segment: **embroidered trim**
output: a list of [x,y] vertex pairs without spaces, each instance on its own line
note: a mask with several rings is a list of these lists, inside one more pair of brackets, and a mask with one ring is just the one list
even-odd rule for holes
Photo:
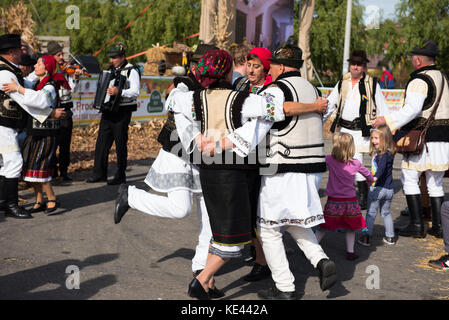
[[230,137],[236,140],[236,142],[240,144],[240,145],[246,149],[245,151],[249,151],[251,146],[251,143],[247,141],[237,133],[235,132],[234,132],[230,134]]
[[282,219],[277,221],[269,220],[259,217],[257,217],[257,223],[270,226],[283,225],[287,224],[292,225],[296,225],[307,226],[313,224],[315,225],[318,224],[324,223],[325,219],[323,214],[319,214],[319,215],[306,218],[307,219]]
[[406,161],[402,161],[402,169],[406,169],[419,171],[421,172],[429,170],[442,172],[440,171],[445,171],[449,170],[449,163],[447,164],[443,164],[437,165],[426,163],[428,164],[423,165],[411,162]]
[[265,98],[266,102],[266,109],[267,113],[265,117],[265,121],[266,120],[274,122],[275,120],[275,108],[274,97],[272,94],[265,92],[261,93],[261,95]]

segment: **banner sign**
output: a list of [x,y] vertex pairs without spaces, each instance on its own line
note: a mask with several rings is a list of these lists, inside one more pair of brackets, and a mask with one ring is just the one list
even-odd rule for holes
[[[141,80],[141,93],[137,100],[138,104],[138,110],[132,114],[132,120],[144,122],[156,119],[162,119],[166,117],[166,113],[164,109],[165,99],[169,87],[172,83],[174,77],[143,76]],[[79,91],[73,93],[74,108],[72,109],[73,113],[73,121],[76,126],[88,125],[93,122],[101,119],[101,113],[93,107],[98,78],[92,77],[81,80]],[[390,111],[398,110],[403,105],[405,90],[382,90]],[[334,88],[319,88],[324,97],[328,97]]]

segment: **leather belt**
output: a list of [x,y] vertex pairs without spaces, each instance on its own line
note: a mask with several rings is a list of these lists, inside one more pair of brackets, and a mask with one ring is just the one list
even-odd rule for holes
[[351,130],[361,130],[361,123],[360,118],[357,118],[352,121],[349,121],[342,119],[339,120],[339,125],[344,128]]

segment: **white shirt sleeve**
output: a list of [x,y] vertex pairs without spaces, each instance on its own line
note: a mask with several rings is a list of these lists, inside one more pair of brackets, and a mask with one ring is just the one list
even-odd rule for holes
[[122,90],[122,97],[131,98],[135,98],[139,97],[140,93],[140,80],[139,73],[134,69],[132,69],[128,80],[130,85],[130,89]]
[[242,118],[258,118],[269,121],[276,122],[285,120],[285,116],[283,106],[285,99],[284,95],[281,89],[273,86],[268,88],[258,95],[250,94],[245,100],[242,109]]
[[167,106],[168,110],[174,112],[176,127],[178,135],[183,146],[187,153],[192,153],[194,149],[194,140],[201,132],[200,123],[196,121],[195,114],[192,110],[194,109],[193,104],[193,92],[184,92],[180,89],[175,88],[170,94],[168,101],[169,105]]
[[[25,94],[23,95],[17,92],[12,93],[8,94],[10,98],[17,102],[24,110],[40,122],[44,122],[48,117],[51,114],[52,110],[49,106],[51,106],[51,100],[49,97],[47,92],[36,91],[29,89],[25,89]],[[0,88],[3,84],[10,83],[12,78],[17,84],[19,82],[16,76],[12,73],[8,71],[0,71]],[[35,101],[33,97],[37,99]]]
[[331,93],[327,98],[328,102],[328,106],[326,111],[323,116],[323,123],[327,121],[329,117],[330,117],[336,112],[339,95],[338,86],[338,82],[337,84],[334,88]]
[[266,136],[272,127],[273,122],[259,119],[252,119],[242,125],[242,127],[238,128],[233,132],[226,137],[234,144],[233,151],[241,157],[245,157],[256,148],[256,147]]
[[414,119],[422,112],[422,108],[425,100],[427,96],[428,87],[426,82],[420,79],[415,79],[409,83],[406,94],[406,97],[403,108],[385,115],[385,119],[391,131],[395,131],[408,123]]
[[74,76],[73,75],[66,78],[69,78],[67,79],[72,92],[78,91],[80,82],[80,79],[76,80]]

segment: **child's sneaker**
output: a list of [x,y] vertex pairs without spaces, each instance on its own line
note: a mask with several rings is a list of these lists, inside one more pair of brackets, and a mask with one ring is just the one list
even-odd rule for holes
[[442,270],[449,270],[449,255],[445,255],[440,258],[441,259],[435,260],[430,260],[428,263],[428,265],[434,268]]
[[370,236],[366,234],[359,238],[359,240],[357,242],[362,245],[367,247],[371,246],[371,236]]
[[383,242],[389,245],[394,245],[396,243],[393,237],[383,237]]

